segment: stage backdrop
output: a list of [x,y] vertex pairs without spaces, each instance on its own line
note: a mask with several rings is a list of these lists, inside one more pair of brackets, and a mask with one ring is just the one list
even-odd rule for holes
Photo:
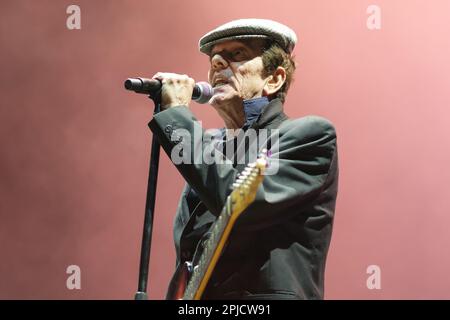
[[[295,50],[298,69],[284,109],[292,117],[314,114],[326,117],[336,125],[338,135],[340,170],[340,182],[333,237],[326,269],[326,299],[450,299],[450,252],[450,198],[449,194],[450,174],[450,90],[450,2],[446,0],[371,1],[361,0],[331,1],[189,1],[99,0],[55,1],[13,0],[0,3],[0,87],[1,91],[0,160],[0,299],[132,299],[137,287],[139,258],[147,181],[151,134],[146,124],[152,117],[152,102],[144,96],[125,91],[122,82],[129,76],[150,76],[159,71],[186,73],[198,81],[207,79],[208,58],[197,51],[198,39],[209,30],[232,19],[254,17],[274,19],[287,24],[298,33],[299,43]],[[172,236],[172,223],[183,180],[164,153],[161,157],[150,269],[149,292],[151,299],[162,299],[175,264]],[[207,128],[222,126],[220,119],[210,106],[193,104],[192,109]]]

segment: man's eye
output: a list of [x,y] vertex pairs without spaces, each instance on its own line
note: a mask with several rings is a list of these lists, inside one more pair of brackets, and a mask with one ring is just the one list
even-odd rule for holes
[[243,51],[241,50],[235,50],[235,52],[234,50],[232,54],[233,56],[234,57],[239,57],[243,56]]

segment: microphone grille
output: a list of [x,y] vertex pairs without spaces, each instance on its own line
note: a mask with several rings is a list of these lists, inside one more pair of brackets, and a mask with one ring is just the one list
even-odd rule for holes
[[203,82],[200,82],[196,83],[196,86],[199,90],[200,91],[198,97],[195,97],[194,99],[197,103],[204,104],[209,102],[213,95],[214,94],[212,86],[207,82],[201,81]]

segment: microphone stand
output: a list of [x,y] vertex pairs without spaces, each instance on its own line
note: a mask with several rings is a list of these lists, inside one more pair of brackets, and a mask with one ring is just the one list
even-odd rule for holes
[[[150,254],[152,235],[156,194],[160,149],[160,145],[155,135],[153,133],[152,140],[147,192],[146,201],[144,223],[141,250],[138,287],[137,291],[135,294],[135,300],[147,300],[148,298],[147,292],[148,274],[150,258]],[[154,115],[161,110],[161,90],[148,96],[155,103]]]

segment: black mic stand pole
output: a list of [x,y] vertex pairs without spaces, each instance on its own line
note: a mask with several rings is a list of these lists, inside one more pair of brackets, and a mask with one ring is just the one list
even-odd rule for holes
[[[147,300],[148,298],[147,292],[148,274],[150,258],[150,254],[152,235],[153,224],[157,182],[160,150],[160,145],[155,135],[153,133],[152,140],[147,192],[146,200],[144,224],[141,249],[138,289],[135,295],[135,300]],[[149,98],[152,99],[155,105],[154,114],[158,113],[161,109],[161,89],[156,94],[150,94]]]

